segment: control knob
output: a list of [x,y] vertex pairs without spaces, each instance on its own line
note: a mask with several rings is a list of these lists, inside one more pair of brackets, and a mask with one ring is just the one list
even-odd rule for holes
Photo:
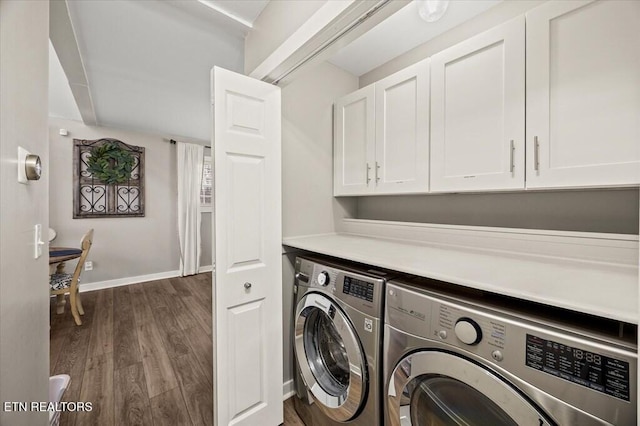
[[482,331],[479,325],[473,320],[470,318],[464,317],[457,320],[455,325],[454,330],[456,336],[464,343],[470,345],[474,345],[478,343],[482,340]]
[[320,272],[317,278],[317,282],[322,286],[326,286],[328,285],[330,281],[330,277],[328,272],[324,271],[323,271],[321,272]]

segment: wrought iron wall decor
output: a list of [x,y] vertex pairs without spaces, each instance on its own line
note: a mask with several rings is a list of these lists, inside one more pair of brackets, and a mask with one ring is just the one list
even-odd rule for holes
[[[135,217],[144,217],[145,213],[144,192],[144,160],[145,148],[129,145],[117,139],[104,138],[96,140],[84,140],[74,139],[74,153],[73,157],[74,179],[74,218]],[[110,152],[119,147],[123,155],[105,157],[113,167],[105,166],[105,170],[120,169],[116,163],[118,158],[126,158],[128,162],[133,157],[133,165],[130,173],[126,179],[118,179],[118,183],[109,183],[105,180],[100,179],[89,171],[90,159],[94,150],[98,153],[104,151],[105,146]]]

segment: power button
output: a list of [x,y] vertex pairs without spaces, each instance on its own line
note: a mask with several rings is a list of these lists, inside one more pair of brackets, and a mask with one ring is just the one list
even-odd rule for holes
[[503,360],[503,356],[502,352],[498,350],[494,350],[491,354],[494,360],[499,362]]

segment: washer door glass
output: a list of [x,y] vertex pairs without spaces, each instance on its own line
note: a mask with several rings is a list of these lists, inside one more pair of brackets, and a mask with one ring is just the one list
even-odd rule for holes
[[423,426],[467,425],[518,426],[499,406],[476,390],[466,385],[462,382],[451,378],[438,376],[427,376],[419,380],[419,384],[415,388],[410,399],[410,412],[411,424]]
[[367,370],[365,357],[353,326],[342,309],[325,295],[318,293],[308,293],[300,300],[296,309],[295,330],[295,353],[301,377],[320,408],[327,416],[339,422],[349,421],[358,414],[363,404],[367,383]]
[[339,396],[345,393],[349,385],[350,373],[348,357],[344,343],[331,318],[322,309],[312,309],[305,324],[304,337],[304,344],[306,356],[315,378],[324,391],[334,396]]
[[386,402],[387,406],[388,424],[392,425],[413,426],[464,426],[505,425],[509,426],[526,425],[546,426],[551,424],[544,414],[510,385],[490,369],[470,361],[463,357],[455,354],[433,350],[425,350],[407,355],[397,364],[390,378]]

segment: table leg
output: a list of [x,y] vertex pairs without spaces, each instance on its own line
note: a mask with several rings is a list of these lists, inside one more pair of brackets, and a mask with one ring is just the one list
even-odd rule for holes
[[60,314],[64,313],[65,303],[66,305],[65,295],[63,294],[59,294],[57,295],[56,296],[56,314]]
[[61,262],[57,265],[56,272],[58,274],[64,273],[65,263],[66,262]]

